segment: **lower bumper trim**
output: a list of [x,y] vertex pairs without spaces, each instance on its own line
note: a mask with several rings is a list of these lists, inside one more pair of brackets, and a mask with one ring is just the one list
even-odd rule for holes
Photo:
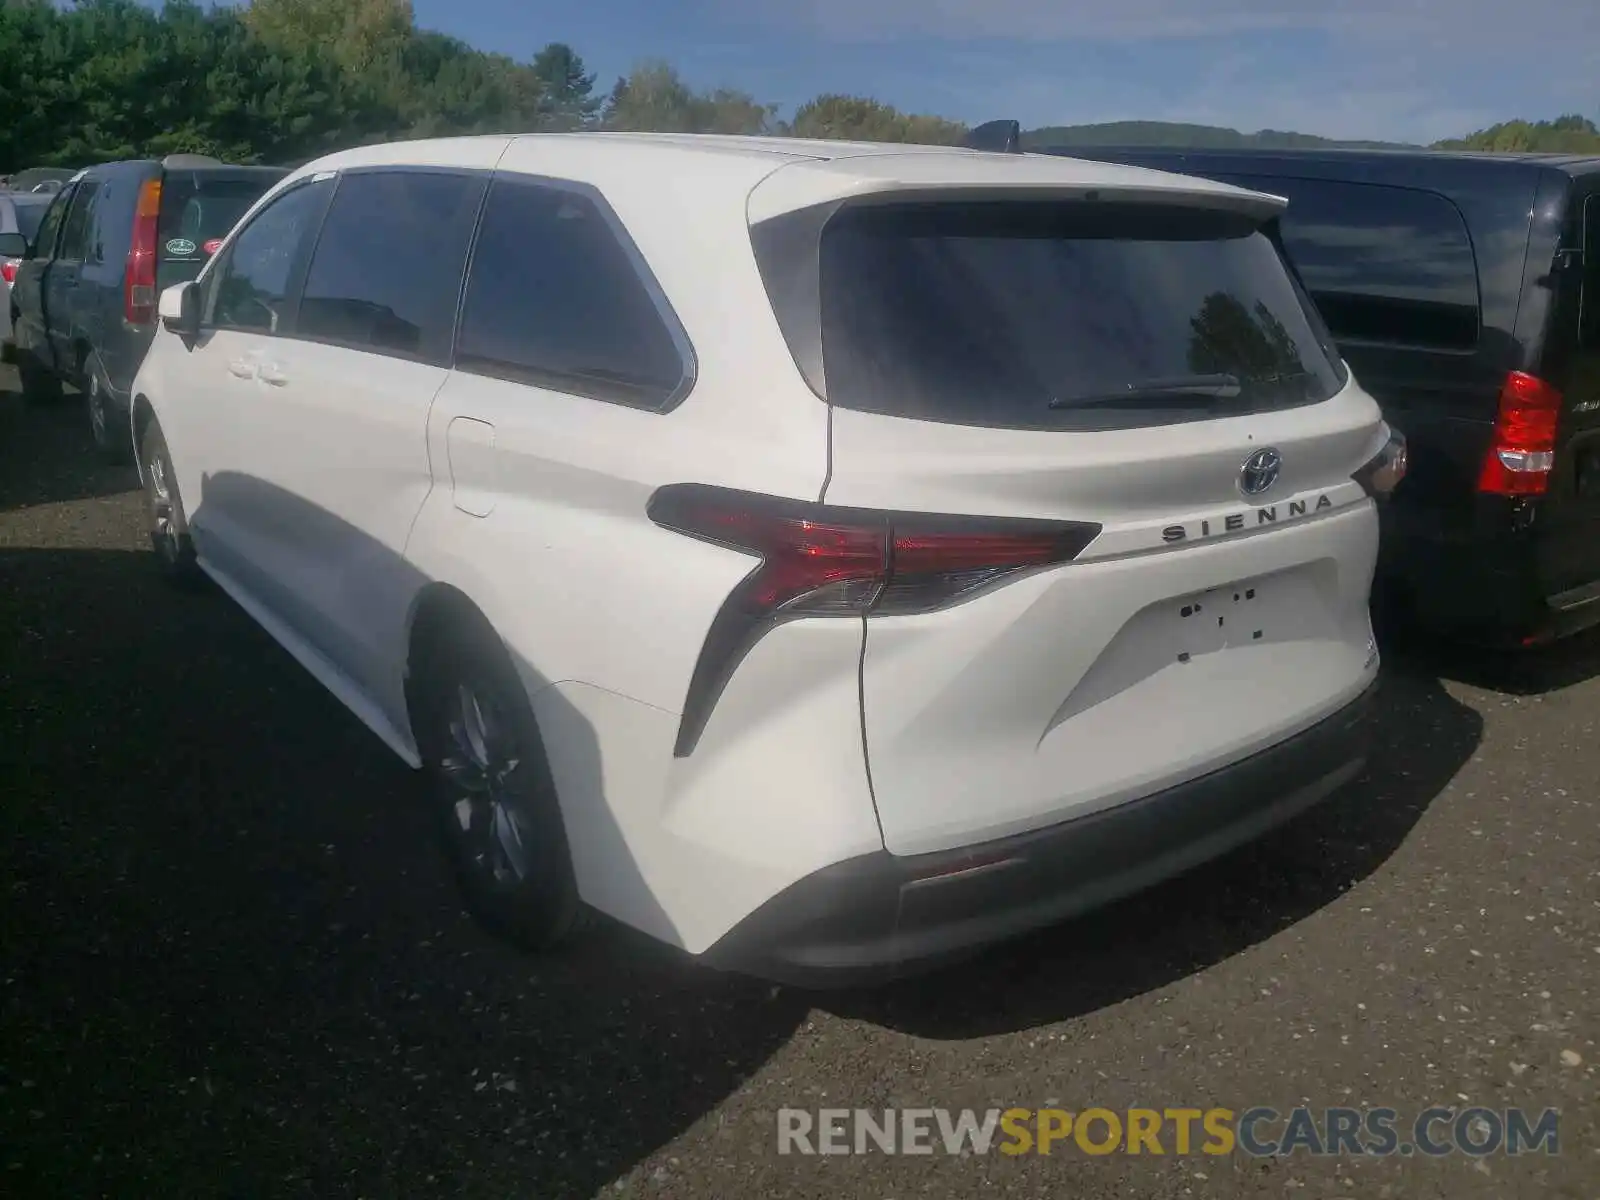
[[916,972],[965,956],[986,946],[1091,910],[1174,876],[1256,838],[1326,798],[1361,775],[1369,752],[1375,683],[1356,699],[1312,728],[1238,763],[1175,787],[1046,829],[952,851],[901,857],[881,851],[829,866],[797,882],[750,915],[701,957],[713,965],[805,988],[871,983]]

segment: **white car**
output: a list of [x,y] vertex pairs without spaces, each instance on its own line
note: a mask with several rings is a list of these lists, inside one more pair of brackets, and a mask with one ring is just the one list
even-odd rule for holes
[[176,579],[211,577],[410,765],[427,770],[474,909],[530,946],[552,945],[595,909],[721,966],[800,984],[869,979],[942,961],[1135,890],[1249,839],[1357,778],[1366,758],[1365,708],[1379,664],[1367,612],[1382,497],[1404,469],[1403,445],[1338,357],[1271,237],[1282,200],[1191,178],[1052,157],[934,148],[706,136],[567,134],[409,142],[344,152],[301,167],[242,218],[197,282],[162,294],[160,332],[135,382],[134,430],[160,563]]

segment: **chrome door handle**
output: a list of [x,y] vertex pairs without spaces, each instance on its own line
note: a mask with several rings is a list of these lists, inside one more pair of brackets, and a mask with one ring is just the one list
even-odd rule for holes
[[253,361],[246,359],[232,360],[228,365],[229,373],[241,379],[253,379],[257,373],[257,367]]

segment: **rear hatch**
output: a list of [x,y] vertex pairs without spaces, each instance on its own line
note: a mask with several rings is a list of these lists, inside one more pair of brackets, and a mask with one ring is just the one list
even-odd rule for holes
[[163,177],[157,241],[157,289],[194,279],[230,230],[260,196],[288,173],[280,168],[220,167],[216,168],[168,169]]
[[[1264,227],[1277,202],[1232,190],[969,199],[956,192],[846,203],[821,228],[815,293],[832,440],[827,505],[914,513],[921,527],[988,521],[1000,540],[966,544],[942,570],[918,533],[892,543],[941,580],[936,601],[906,603],[892,585],[867,620],[862,671],[863,722],[870,774],[887,849],[900,854],[945,849],[1070,819],[1207,773],[1294,734],[1343,707],[1370,683],[1377,664],[1366,610],[1378,534],[1367,489],[1354,478],[1388,439],[1375,403],[1354,384]],[[1016,551],[1016,539],[1038,520],[1098,530],[1055,562]],[[796,321],[793,300],[775,294],[780,320]],[[757,231],[758,255],[780,245]]]

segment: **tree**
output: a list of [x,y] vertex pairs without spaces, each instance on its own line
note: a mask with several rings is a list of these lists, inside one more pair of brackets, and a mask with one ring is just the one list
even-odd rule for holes
[[799,107],[787,129],[793,136],[880,142],[905,142],[925,144],[959,144],[968,132],[965,126],[934,117],[905,114],[874,99],[827,93]]
[[776,105],[762,104],[746,93],[723,88],[704,95],[691,90],[669,64],[654,59],[639,63],[627,76],[619,79],[605,102],[601,117],[602,127],[613,130],[694,133],[755,134],[772,132],[776,122]]
[[596,76],[586,71],[582,58],[566,43],[551,42],[534,56],[530,67],[544,88],[543,116],[546,127],[557,129],[577,129],[595,124],[601,107],[601,99],[592,95]]
[[1531,152],[1600,153],[1600,130],[1594,122],[1578,114],[1567,114],[1550,121],[1532,122],[1517,120],[1501,123],[1459,139],[1448,140],[1437,144],[1441,149],[1464,149],[1497,152]]

